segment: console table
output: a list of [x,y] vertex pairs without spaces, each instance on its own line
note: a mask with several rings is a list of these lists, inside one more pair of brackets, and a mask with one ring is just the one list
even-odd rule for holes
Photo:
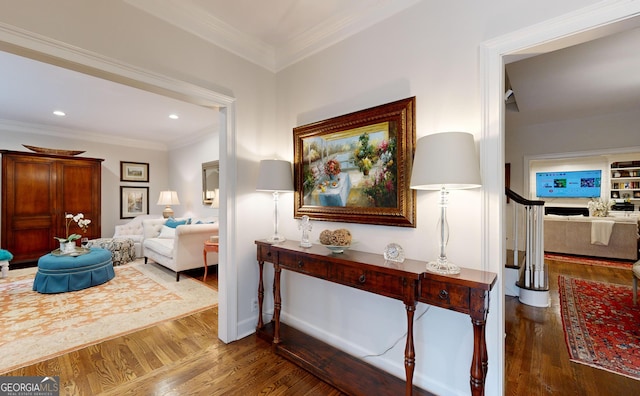
[[[309,248],[300,247],[298,241],[288,241],[275,245],[261,240],[256,242],[259,271],[258,298],[259,312],[257,332],[272,339],[277,351],[346,393],[362,393],[363,382],[371,385],[370,380],[359,376],[340,382],[324,363],[315,361],[317,352],[331,349],[317,340],[301,341],[305,335],[279,322],[282,303],[280,289],[281,270],[286,270],[340,284],[402,301],[405,305],[407,318],[407,336],[404,362],[406,378],[403,389],[406,395],[424,392],[412,386],[415,361],[415,354],[413,334],[413,322],[417,301],[470,315],[474,333],[474,348],[470,373],[471,394],[475,396],[484,395],[484,387],[488,366],[485,336],[485,326],[489,303],[489,293],[496,281],[496,274],[488,272],[463,268],[458,275],[441,275],[425,271],[426,261],[406,260],[402,263],[385,262],[381,254],[377,254],[348,250],[341,254],[333,254],[323,245],[314,245]],[[271,323],[264,325],[262,317],[264,292],[263,279],[263,269],[265,261],[274,265],[274,315]],[[302,344],[317,350],[305,354]],[[290,333],[296,345],[292,345],[286,338]],[[359,359],[352,358],[351,365]],[[372,368],[367,368],[364,372],[371,372]],[[392,390],[388,394],[399,394]],[[288,333],[283,335],[282,328]]]

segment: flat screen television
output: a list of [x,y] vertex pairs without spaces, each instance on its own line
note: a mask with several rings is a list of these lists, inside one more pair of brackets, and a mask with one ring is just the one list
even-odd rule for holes
[[536,196],[543,198],[587,198],[600,197],[601,193],[601,170],[585,170],[581,171],[538,172],[536,172]]

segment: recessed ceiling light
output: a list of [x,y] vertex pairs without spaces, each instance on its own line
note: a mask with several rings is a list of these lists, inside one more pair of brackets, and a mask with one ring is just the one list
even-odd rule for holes
[[53,110],[53,114],[57,116],[63,117],[66,116],[66,113],[62,111],[58,110],[54,111]]
[[180,117],[178,115],[174,114],[170,114],[169,117],[171,119],[176,120]]

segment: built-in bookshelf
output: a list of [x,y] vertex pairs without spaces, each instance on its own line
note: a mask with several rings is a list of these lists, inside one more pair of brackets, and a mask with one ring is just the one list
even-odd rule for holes
[[632,161],[620,161],[611,163],[610,172],[611,185],[610,194],[611,199],[621,199],[635,201],[640,201],[640,160],[634,160]]

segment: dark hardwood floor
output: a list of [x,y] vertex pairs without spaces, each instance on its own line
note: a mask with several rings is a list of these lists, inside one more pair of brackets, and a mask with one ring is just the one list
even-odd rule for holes
[[[340,392],[274,353],[269,344],[253,335],[228,345],[217,340],[217,307],[191,316],[165,323],[10,372],[5,375],[59,375],[62,383],[61,395],[329,395],[341,395]],[[506,297],[506,395],[640,395],[640,381],[638,381],[569,361],[559,310],[557,283],[558,274],[629,285],[631,281],[630,271],[549,261],[552,306],[548,308],[535,308],[520,304],[516,298]],[[206,283],[217,288],[217,274],[210,270]],[[195,278],[202,279],[202,271],[190,273]]]
[[628,285],[632,284],[632,271],[586,265],[574,264],[547,260],[549,271],[549,279],[551,303],[550,308],[537,308],[520,304],[516,297],[506,297],[506,380],[506,395],[562,395],[599,396],[640,395],[640,381],[570,361],[565,342],[559,303],[558,288],[558,274],[591,280]]

